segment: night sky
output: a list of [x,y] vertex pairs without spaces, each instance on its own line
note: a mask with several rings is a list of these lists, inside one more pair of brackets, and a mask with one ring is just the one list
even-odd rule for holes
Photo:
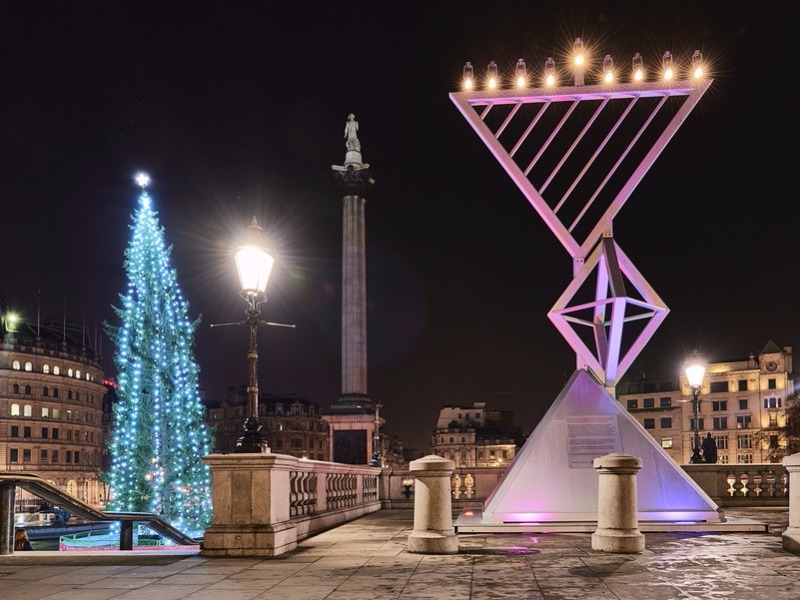
[[562,61],[575,36],[626,65],[637,51],[654,67],[665,49],[684,62],[696,48],[713,64],[714,82],[613,222],[616,240],[671,311],[630,372],[675,372],[694,348],[713,360],[742,359],[769,341],[792,345],[800,332],[798,301],[797,103],[791,90],[799,3],[786,1],[436,2],[4,2],[2,8],[2,71],[0,123],[0,296],[35,322],[38,289],[43,316],[87,323],[88,341],[101,340],[108,375],[114,375],[113,346],[94,323],[117,322],[111,309],[126,286],[123,258],[139,193],[132,176],[144,169],[192,317],[202,317],[196,339],[202,386],[209,398],[246,381],[246,328],[208,326],[245,318],[230,247],[255,214],[278,257],[262,315],[265,320],[297,324],[297,329],[262,328],[259,339],[261,392],[300,394],[327,408],[340,394],[342,196],[330,168],[345,161],[344,126],[348,113],[357,115],[363,158],[376,181],[366,203],[369,395],[383,403],[388,432],[426,452],[440,406],[485,401],[491,407],[514,410],[517,423],[530,432],[576,368],[574,354],[545,316],[571,279],[572,260],[451,102],[468,59],[480,74],[491,59],[507,72],[521,56],[538,73],[548,55]]

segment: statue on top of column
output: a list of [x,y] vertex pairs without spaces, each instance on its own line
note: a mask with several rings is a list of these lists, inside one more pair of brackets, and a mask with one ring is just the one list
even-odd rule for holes
[[344,136],[346,140],[346,147],[348,151],[355,151],[360,152],[361,148],[357,135],[358,128],[358,124],[353,113],[348,115],[344,133]]

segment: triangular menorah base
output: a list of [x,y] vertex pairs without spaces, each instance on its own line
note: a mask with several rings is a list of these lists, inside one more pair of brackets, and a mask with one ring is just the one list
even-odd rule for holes
[[592,466],[594,458],[613,452],[621,452],[638,457],[643,461],[637,476],[638,517],[640,522],[683,523],[722,523],[725,517],[717,505],[655,441],[653,437],[635,420],[586,369],[577,369],[546,414],[529,437],[484,505],[480,519],[483,526],[511,524],[597,523],[598,474]]

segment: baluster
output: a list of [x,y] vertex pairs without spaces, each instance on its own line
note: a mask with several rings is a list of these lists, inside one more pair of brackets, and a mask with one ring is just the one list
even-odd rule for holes
[[776,495],[776,486],[775,488],[776,481],[776,477],[773,471],[768,471],[766,476],[766,480],[768,496],[773,497]]
[[737,478],[735,474],[732,471],[727,474],[726,479],[728,486],[727,491],[732,498],[735,494],[735,485]]
[[452,494],[454,499],[458,500],[460,496],[461,476],[457,473],[455,473],[452,479]]
[[742,496],[747,496],[748,492],[748,488],[749,476],[747,472],[743,472],[739,477],[739,482],[740,480],[741,486],[740,491]]
[[753,491],[755,492],[756,496],[760,498],[763,490],[762,487],[763,477],[760,471],[754,474],[752,480],[753,478]]
[[468,499],[471,499],[474,495],[474,479],[471,474],[467,474],[464,479],[466,490],[465,494]]

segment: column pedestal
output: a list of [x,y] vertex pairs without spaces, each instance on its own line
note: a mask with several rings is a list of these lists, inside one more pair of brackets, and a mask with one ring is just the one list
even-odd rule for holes
[[415,477],[414,528],[408,539],[408,551],[414,553],[439,554],[458,553],[459,542],[453,526],[450,480],[454,470],[454,462],[435,455],[430,455],[409,463],[409,468]]
[[617,553],[642,553],[645,548],[645,537],[638,529],[636,475],[641,466],[641,460],[636,457],[620,453],[613,453],[594,459],[593,465],[599,475],[598,508],[598,527],[591,537],[593,550]]

